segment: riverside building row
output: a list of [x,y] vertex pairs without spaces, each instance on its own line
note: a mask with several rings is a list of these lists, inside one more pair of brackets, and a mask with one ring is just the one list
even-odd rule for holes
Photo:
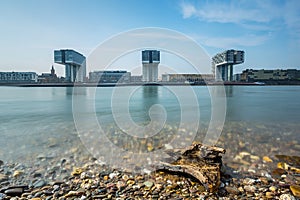
[[241,74],[237,74],[235,75],[235,79],[236,81],[245,82],[259,82],[264,81],[262,82],[270,81],[268,82],[277,81],[277,82],[284,81],[300,81],[300,70],[294,69],[271,69],[267,70],[263,69],[247,69],[241,72]]
[[0,72],[0,83],[37,83],[38,81],[38,77],[37,73],[33,72]]

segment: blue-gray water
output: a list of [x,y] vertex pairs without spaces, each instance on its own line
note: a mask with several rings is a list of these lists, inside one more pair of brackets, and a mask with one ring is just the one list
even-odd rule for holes
[[[16,160],[44,153],[54,152],[59,155],[59,153],[71,148],[75,145],[74,141],[79,141],[77,134],[73,117],[72,102],[73,95],[79,96],[86,104],[93,104],[95,101],[95,112],[100,124],[104,126],[110,125],[113,121],[111,106],[111,100],[113,92],[116,88],[111,87],[103,88],[97,88],[94,96],[93,92],[95,88],[82,88],[74,94],[73,88],[46,88],[0,87],[0,139],[0,160]],[[227,107],[225,127],[229,127],[233,124],[240,124],[239,131],[248,130],[252,130],[256,127],[252,133],[262,134],[271,132],[274,136],[287,132],[299,141],[300,119],[300,86],[226,86],[225,88],[227,99]],[[192,87],[197,97],[199,105],[189,104],[188,100],[181,106],[175,95],[166,88],[161,86],[148,86],[146,87],[140,87],[132,93],[129,103],[129,110],[133,121],[139,124],[147,124],[150,119],[148,113],[150,107],[154,104],[162,105],[165,109],[167,116],[167,122],[170,124],[177,124],[180,120],[180,106],[192,115],[199,106],[200,110],[200,122],[204,124],[201,128],[205,129],[211,117],[211,100],[207,87],[203,86],[196,87]],[[186,90],[186,86],[171,86],[176,88],[180,93],[185,94]],[[117,101],[120,105],[127,101],[122,99],[122,95],[117,96]],[[93,114],[91,110],[87,110],[83,107],[82,111],[87,115]],[[126,87],[122,89],[126,92]]]

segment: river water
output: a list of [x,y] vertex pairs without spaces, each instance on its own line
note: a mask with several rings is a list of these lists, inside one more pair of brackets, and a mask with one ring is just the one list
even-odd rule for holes
[[[0,160],[9,161],[25,161],[41,154],[54,155],[59,155],[65,151],[79,145],[81,141],[77,130],[80,129],[88,132],[95,128],[91,122],[94,117],[104,131],[119,126],[115,122],[115,118],[128,119],[128,126],[146,126],[152,120],[171,126],[178,127],[181,121],[185,119],[185,125],[189,126],[198,116],[197,121],[200,125],[196,131],[200,135],[199,140],[203,139],[210,122],[212,113],[211,98],[208,88],[218,86],[195,86],[191,87],[183,86],[148,86],[132,87],[119,87],[81,88],[75,91],[71,88],[57,87],[0,87]],[[225,115],[225,121],[219,145],[228,148],[232,148],[231,152],[240,147],[232,145],[232,141],[226,141],[226,137],[245,136],[238,143],[250,144],[248,150],[259,155],[260,151],[251,149],[257,147],[253,143],[269,145],[265,148],[274,148],[283,143],[289,143],[289,154],[298,154],[300,149],[293,149],[293,144],[300,144],[300,86],[225,86],[226,98],[225,104],[227,107]],[[81,104],[74,104],[74,97],[79,97]],[[78,119],[84,119],[85,127],[78,123]],[[285,149],[276,151],[284,154]],[[196,96],[190,96],[189,89]],[[152,115],[148,114],[152,107]],[[196,115],[198,109],[200,116]],[[178,94],[183,97],[178,99]],[[128,110],[129,115],[125,114]]]

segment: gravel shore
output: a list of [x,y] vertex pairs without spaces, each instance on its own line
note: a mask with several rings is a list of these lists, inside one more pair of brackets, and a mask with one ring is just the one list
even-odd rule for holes
[[[256,129],[242,128],[233,125],[226,129],[216,145],[226,149],[226,153],[223,157],[223,163],[221,185],[218,191],[210,194],[196,179],[182,175],[163,172],[157,172],[140,174],[124,169],[113,169],[93,158],[78,141],[73,141],[74,145],[58,155],[53,155],[51,149],[56,147],[55,142],[50,145],[45,154],[31,156],[32,159],[24,158],[24,162],[18,161],[0,161],[0,199],[36,199],[110,199],[274,199],[289,200],[300,199],[300,182],[299,159],[300,146],[298,134],[290,134],[287,130],[276,136],[272,135],[272,131],[267,126],[265,134],[255,134]],[[287,157],[279,157],[275,155],[284,155]],[[198,138],[201,142],[201,132]]]

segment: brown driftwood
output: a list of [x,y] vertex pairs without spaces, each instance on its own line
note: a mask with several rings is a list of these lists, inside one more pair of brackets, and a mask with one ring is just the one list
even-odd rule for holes
[[224,154],[225,150],[219,147],[215,147],[205,146],[199,143],[196,143],[191,146],[185,149],[175,149],[167,151],[167,154],[171,157],[164,162],[161,162],[157,167],[157,171],[163,171],[181,174],[186,174],[192,176],[201,182],[205,187],[207,191],[213,192],[219,189],[220,183],[221,170],[222,162],[222,158],[220,154]]

